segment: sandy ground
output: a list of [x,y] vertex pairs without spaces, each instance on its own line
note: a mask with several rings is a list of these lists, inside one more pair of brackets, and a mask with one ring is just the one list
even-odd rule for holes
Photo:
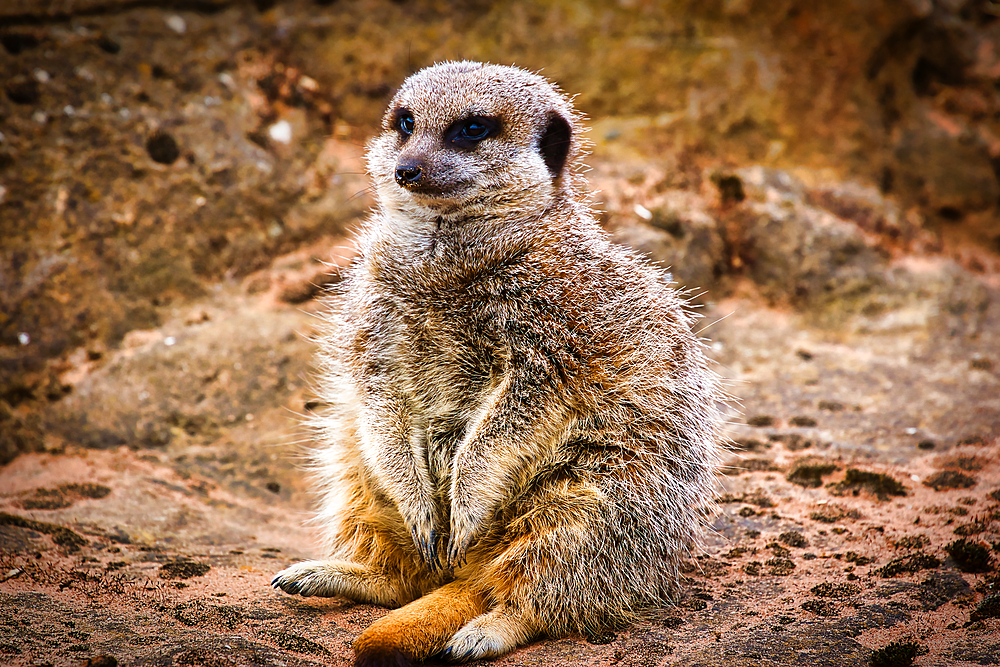
[[[1000,445],[996,439],[1000,377],[982,361],[996,351],[1000,307],[992,304],[974,335],[941,334],[958,326],[952,316],[934,316],[926,327],[845,335],[805,326],[798,318],[743,297],[712,305],[706,314],[710,347],[732,395],[729,432],[736,444],[720,480],[720,511],[703,551],[688,568],[684,598],[644,622],[597,637],[542,640],[495,662],[507,665],[552,664],[637,665],[698,664],[869,664],[871,652],[899,639],[920,645],[916,665],[993,664],[1000,659],[1000,621],[995,616],[997,550],[1000,546]],[[260,409],[217,433],[180,428],[163,447],[83,449],[64,433],[49,439],[50,452],[22,455],[0,471],[2,562],[0,648],[11,665],[75,665],[106,654],[122,664],[205,665],[350,664],[350,640],[384,610],[341,600],[300,600],[271,591],[270,576],[294,560],[320,555],[305,524],[310,500],[298,463],[296,413],[304,409],[307,362]],[[245,326],[240,314],[256,321],[281,356],[307,352],[313,310],[235,291],[194,308],[212,315],[193,324],[186,312],[94,371],[79,370],[73,409],[128,414],[127,394],[148,367],[166,375],[147,391],[169,393],[199,362],[198,350],[209,349],[220,366],[232,366],[247,343],[233,343],[230,326]],[[146,398],[148,419],[170,415],[169,401]],[[184,368],[164,365],[179,350],[188,361]],[[216,310],[221,302],[235,307],[227,318]],[[964,553],[948,552],[963,538]],[[242,391],[231,379],[226,394]]]

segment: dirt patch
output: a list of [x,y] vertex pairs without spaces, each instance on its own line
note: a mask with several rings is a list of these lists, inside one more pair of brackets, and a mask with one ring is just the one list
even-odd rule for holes
[[835,472],[840,467],[836,464],[808,458],[798,460],[791,468],[785,478],[790,482],[806,488],[817,488],[822,486],[822,478]]
[[0,511],[0,526],[9,526],[26,529],[49,535],[55,544],[62,547],[68,552],[78,551],[83,546],[87,544],[87,540],[77,533],[65,527],[45,522],[37,521],[6,513]]
[[941,563],[940,559],[933,555],[922,553],[917,553],[892,560],[876,572],[881,578],[889,578],[898,576],[902,574],[911,574],[924,569],[935,568],[939,567]]
[[821,523],[832,524],[845,519],[855,521],[861,518],[861,513],[856,509],[850,508],[846,508],[840,505],[831,503],[824,506],[819,510],[810,513],[808,518]]
[[873,652],[871,658],[871,667],[907,667],[913,664],[914,659],[922,653],[926,653],[926,650],[917,643],[910,641],[893,642]]
[[988,533],[1000,534],[1000,508],[990,508],[977,516],[971,521],[960,525],[954,528],[953,532],[957,535],[966,537]]
[[211,566],[205,563],[200,563],[187,560],[179,560],[165,563],[159,569],[158,576],[162,579],[188,579],[203,576],[209,572]]
[[777,422],[776,418],[770,415],[756,415],[747,419],[747,424],[756,427],[768,427],[773,425]]
[[844,480],[826,485],[832,495],[844,496],[850,493],[857,495],[863,490],[873,494],[881,501],[885,501],[892,497],[907,496],[907,490],[904,485],[889,475],[856,469],[850,467],[846,469]]
[[745,492],[737,495],[731,494],[725,494],[717,498],[715,502],[722,503],[748,503],[761,508],[771,508],[776,507],[776,502],[760,489],[749,492]]
[[941,460],[937,465],[942,468],[953,468],[967,472],[977,472],[983,469],[990,462],[982,456],[974,455],[955,455]]
[[933,474],[923,481],[924,485],[937,491],[956,489],[965,489],[974,487],[977,483],[975,479],[961,472],[950,470],[945,470]]
[[273,630],[265,632],[265,637],[281,648],[300,653],[324,656],[331,655],[329,650],[321,644],[300,636],[286,632]]
[[825,617],[835,617],[839,615],[839,608],[832,602],[825,600],[807,600],[800,605],[801,608],[818,616]]
[[796,566],[794,562],[788,558],[783,558],[778,557],[767,560],[763,564],[769,568],[768,574],[775,576],[788,576],[793,572]]
[[1000,593],[994,593],[981,601],[976,607],[970,616],[970,621],[976,622],[992,618],[1000,618]]
[[797,433],[778,433],[778,434],[769,434],[768,439],[773,442],[779,442],[788,450],[794,452],[812,448],[817,443],[812,439],[807,438]]
[[894,546],[899,549],[918,550],[930,544],[930,540],[925,534],[915,534],[901,537],[894,542]]
[[755,438],[738,438],[733,440],[732,446],[733,450],[749,452],[763,452],[771,448],[770,444]]
[[111,493],[111,489],[103,485],[90,483],[75,484],[65,484],[53,489],[39,488],[35,489],[33,494],[20,500],[19,504],[23,509],[32,510],[38,509],[47,510],[62,509],[70,506],[79,499],[102,499]]
[[814,587],[809,591],[814,595],[819,597],[838,598],[845,598],[854,596],[861,592],[861,588],[859,585],[850,583],[833,583],[825,582]]
[[801,532],[795,531],[788,531],[778,535],[778,540],[783,543],[795,548],[804,548],[810,545],[808,541]]
[[970,541],[966,539],[960,539],[945,545],[945,550],[962,572],[978,573],[991,571],[993,567],[993,561],[988,547],[984,543]]
[[732,475],[737,475],[752,472],[780,472],[783,470],[781,466],[776,465],[773,460],[764,458],[750,458],[748,459],[740,459],[733,463],[726,466],[722,469],[723,474]]

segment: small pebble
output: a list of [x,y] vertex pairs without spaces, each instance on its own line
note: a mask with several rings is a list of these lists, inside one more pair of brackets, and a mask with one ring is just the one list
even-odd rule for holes
[[166,18],[166,24],[170,29],[179,34],[185,34],[187,27],[184,18],[175,14]]
[[644,220],[648,221],[652,220],[653,216],[652,212],[648,209],[640,204],[634,204],[634,211],[638,216]]
[[275,141],[286,145],[290,144],[292,137],[292,126],[285,120],[281,120],[268,127],[268,134],[271,139]]

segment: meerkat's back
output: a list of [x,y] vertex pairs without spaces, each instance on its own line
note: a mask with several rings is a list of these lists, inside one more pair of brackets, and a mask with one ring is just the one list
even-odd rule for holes
[[393,100],[368,151],[368,167],[378,193],[378,207],[359,234],[360,254],[331,303],[330,328],[322,341],[320,390],[332,410],[314,419],[318,442],[313,461],[320,499],[317,520],[326,537],[330,559],[296,564],[275,576],[274,586],[292,594],[338,596],[399,608],[374,624],[354,643],[358,665],[405,664],[438,655],[457,661],[500,655],[540,635],[598,631],[661,603],[676,590],[678,564],[696,541],[711,505],[718,445],[718,384],[691,329],[691,317],[662,272],[631,251],[611,243],[592,215],[580,169],[584,145],[580,117],[562,92],[540,76],[515,68],[464,62],[436,65],[410,77]]

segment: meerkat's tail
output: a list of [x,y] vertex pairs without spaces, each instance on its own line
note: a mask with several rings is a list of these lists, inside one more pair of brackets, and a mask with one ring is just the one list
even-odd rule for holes
[[443,585],[420,598],[390,613],[369,626],[354,642],[355,667],[407,667],[424,661],[442,651],[449,639],[467,623],[486,611],[486,602],[482,594],[474,590],[464,581],[459,580]]

